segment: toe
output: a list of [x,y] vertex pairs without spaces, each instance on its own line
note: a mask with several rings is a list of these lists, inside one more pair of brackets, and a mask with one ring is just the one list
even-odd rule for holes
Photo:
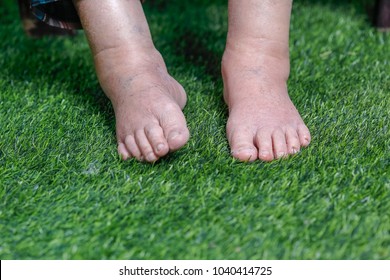
[[255,147],[254,146],[250,147],[249,147],[248,143],[247,145],[243,144],[243,146],[239,147],[239,146],[231,150],[231,153],[233,157],[241,161],[246,162],[251,162],[256,160],[257,156],[257,151]]
[[287,154],[287,146],[285,134],[281,129],[278,129],[273,132],[272,136],[273,150],[275,158],[277,158],[277,159],[285,157]]
[[254,135],[249,131],[243,129],[241,130],[237,130],[230,134],[228,132],[228,136],[231,149],[231,153],[233,157],[241,161],[247,162],[251,162],[256,160],[258,155],[257,149],[254,144]]
[[306,147],[310,144],[311,140],[311,136],[308,128],[304,125],[300,125],[298,128],[298,134],[301,146]]
[[189,133],[184,116],[179,106],[174,105],[174,107],[167,109],[164,114],[160,119],[160,124],[162,128],[164,135],[167,140],[168,145],[170,151],[175,151],[177,150],[186,144],[189,138]]
[[120,142],[119,144],[118,142],[118,152],[122,159],[125,160],[126,160],[131,157],[131,156],[124,143]]
[[189,132],[187,128],[185,127],[180,127],[176,125],[175,126],[169,127],[168,128],[166,134],[169,147],[170,152],[171,151],[175,151],[177,150],[186,144],[189,138]]
[[145,134],[155,154],[159,157],[165,156],[169,151],[169,147],[168,143],[165,138],[164,135],[163,129],[158,125],[151,125],[147,127],[145,127]]
[[271,133],[267,131],[263,130],[257,132],[256,137],[256,144],[258,148],[259,152],[258,156],[260,160],[267,161],[271,161],[274,159],[272,141]]
[[297,131],[293,129],[290,129],[286,131],[286,136],[287,148],[288,154],[295,154],[299,152],[301,144],[300,143],[299,137]]
[[157,160],[158,158],[155,154],[151,145],[146,135],[145,134],[144,130],[137,130],[135,134],[135,141],[139,149],[142,154],[142,158],[147,161],[149,162],[153,162]]
[[137,145],[135,139],[133,135],[127,135],[125,139],[125,144],[127,149],[133,157],[137,158],[138,160],[142,160],[142,154]]

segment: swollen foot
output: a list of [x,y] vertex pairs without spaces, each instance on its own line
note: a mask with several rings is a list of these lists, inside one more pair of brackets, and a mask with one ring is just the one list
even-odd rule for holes
[[163,59],[157,50],[140,50],[135,53],[124,48],[112,48],[98,53],[95,57],[96,70],[102,87],[106,94],[110,99],[114,107],[116,119],[116,130],[118,145],[118,152],[124,160],[133,157],[141,161],[154,162],[168,153],[176,150],[185,145],[189,137],[189,133],[182,110],[186,103],[186,94],[181,85],[168,74]]
[[256,55],[249,55],[227,49],[224,54],[222,66],[222,71],[224,83],[224,96],[229,108],[229,117],[227,125],[227,136],[230,144],[232,156],[241,161],[253,161],[257,159],[268,161],[285,157],[299,152],[301,148],[310,145],[310,133],[288,95],[286,84],[289,70],[288,59],[285,63],[278,58]]

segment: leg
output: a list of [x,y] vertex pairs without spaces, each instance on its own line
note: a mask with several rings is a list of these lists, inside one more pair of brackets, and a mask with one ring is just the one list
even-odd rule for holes
[[103,1],[83,0],[74,0],[75,5],[86,33],[93,54],[96,70],[101,86],[113,105],[116,117],[116,128],[119,154],[125,159],[132,157],[150,162],[154,162],[171,151],[177,150],[188,141],[189,134],[182,110],[186,102],[186,95],[183,88],[168,73],[164,62],[160,54],[154,47],[148,25],[143,12],[140,0],[107,0]]
[[222,72],[224,84],[224,97],[229,109],[229,117],[227,125],[227,135],[233,156],[242,161],[253,161],[257,159],[268,161],[296,153],[303,147],[310,143],[310,133],[290,99],[287,92],[287,81],[289,74],[289,24],[292,0],[250,0],[246,1],[234,0],[229,0],[229,20],[227,42],[222,61]]
[[375,14],[375,24],[377,28],[381,31],[389,31],[390,29],[390,0],[378,0],[376,1]]

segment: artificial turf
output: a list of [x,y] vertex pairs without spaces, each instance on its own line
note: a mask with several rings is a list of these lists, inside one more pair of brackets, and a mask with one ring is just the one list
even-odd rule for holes
[[45,38],[38,40],[25,37],[20,24],[15,1],[3,0],[0,13],[0,259],[390,259],[390,141],[389,124],[390,102],[390,37],[370,27],[362,1],[294,1],[291,29],[291,76],[289,82],[290,95],[312,133],[312,145],[294,157],[270,163],[239,163],[231,158],[225,135],[227,111],[221,97],[220,59],[223,52],[227,25],[226,0],[207,1],[146,0],[145,9],[156,45],[164,57],[170,72],[186,89],[189,99],[185,112],[192,138],[184,148],[154,164],[140,163],[134,160],[122,161],[116,153],[115,122],[112,107],[97,83],[88,46],[82,33],[72,38]]

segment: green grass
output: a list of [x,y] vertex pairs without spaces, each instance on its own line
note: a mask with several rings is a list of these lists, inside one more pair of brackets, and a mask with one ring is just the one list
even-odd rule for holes
[[311,131],[313,137],[312,144],[298,155],[280,162],[244,164],[231,159],[225,135],[226,109],[221,97],[222,83],[219,74],[219,62],[223,51],[227,26],[226,1],[157,1],[147,0],[145,8],[156,44],[163,55],[171,73],[186,89],[190,99],[185,111],[192,137],[184,148],[153,165],[139,163],[134,160],[123,162],[117,157],[113,110],[96,81],[88,46],[82,33],[74,38],[48,38],[33,40],[25,37],[19,23],[17,8],[13,1],[3,1],[0,11],[0,184],[0,259],[390,259],[390,141],[389,124],[390,102],[390,37],[371,28],[360,1],[295,1],[291,27],[291,50],[292,70],[289,86],[290,95]]

